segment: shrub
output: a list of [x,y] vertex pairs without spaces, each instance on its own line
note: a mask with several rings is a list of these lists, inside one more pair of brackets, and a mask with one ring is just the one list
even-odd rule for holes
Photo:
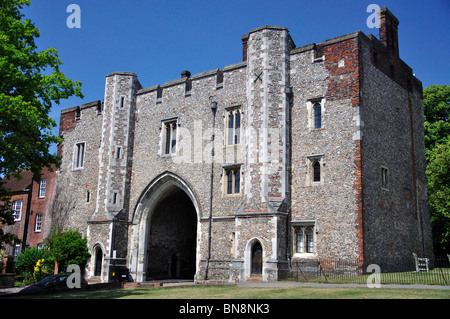
[[82,234],[76,230],[71,230],[67,231],[55,230],[51,234],[47,240],[47,244],[49,248],[51,255],[58,264],[58,271],[65,271],[70,264],[78,264],[83,271],[90,256],[87,245],[87,239],[82,237]]
[[48,249],[38,249],[36,246],[31,248],[27,248],[19,254],[15,263],[14,270],[17,278],[24,280],[24,283],[29,284],[34,283],[34,277],[35,267],[39,260],[44,260],[42,267],[46,267],[49,271],[51,273],[54,266],[54,262],[50,256]]

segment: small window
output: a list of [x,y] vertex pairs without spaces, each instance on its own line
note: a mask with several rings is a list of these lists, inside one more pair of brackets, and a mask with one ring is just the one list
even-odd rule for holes
[[320,103],[316,102],[314,106],[314,119],[315,123],[314,127],[317,129],[322,127],[322,116],[321,107]]
[[383,189],[389,189],[389,178],[388,169],[384,167],[381,167],[381,185]]
[[116,152],[116,159],[120,159],[121,157],[121,147],[117,147]]
[[41,179],[40,183],[39,192],[39,198],[43,198],[45,197],[46,189],[46,179]]
[[324,118],[323,118],[325,110],[325,105],[326,99],[324,98],[313,98],[308,100],[307,101],[306,105],[307,115],[307,127],[311,130],[322,129],[326,128],[324,126]]
[[75,145],[75,149],[74,168],[76,169],[80,169],[84,167],[85,146],[85,144],[83,141],[82,143],[78,143]]
[[42,228],[42,214],[36,214],[35,225],[35,232],[41,232]]
[[88,190],[86,194],[86,202],[90,202],[90,198],[91,194],[90,196],[90,191]]
[[307,177],[306,184],[309,186],[313,186],[322,185],[324,181],[324,174],[323,170],[325,165],[324,158],[324,154],[315,154],[307,156],[308,161],[307,162]]
[[20,244],[15,244],[14,255],[14,257],[17,257],[19,255],[20,251]]
[[117,194],[115,191],[113,194],[113,203],[114,205],[117,204]]
[[172,121],[167,121],[163,122],[163,154],[167,155],[174,154],[176,153],[177,131],[177,120],[170,120]]
[[21,219],[22,207],[23,201],[21,200],[16,200],[18,201],[13,201],[12,208],[14,219],[14,221],[20,221]]
[[81,107],[77,106],[75,113],[75,119],[76,121],[81,119]]
[[314,227],[313,225],[309,225],[307,226],[299,226],[295,227],[295,253],[305,254],[306,253],[311,254],[315,252],[315,247],[314,249],[315,244]]
[[312,167],[313,165],[313,182],[320,182],[321,180],[321,168],[320,164],[318,160],[316,160],[315,162],[314,160]]
[[123,108],[124,107],[125,97],[121,97],[120,102],[120,108]]
[[241,113],[239,109],[240,108],[234,108],[232,109],[227,111],[226,116],[227,138],[226,140],[228,145],[238,144],[240,143],[241,123]]
[[226,188],[226,194],[230,195],[234,194],[238,194],[240,193],[241,185],[241,174],[240,169],[239,167],[235,167],[233,168],[229,168],[225,169],[225,173],[226,183],[225,182]]

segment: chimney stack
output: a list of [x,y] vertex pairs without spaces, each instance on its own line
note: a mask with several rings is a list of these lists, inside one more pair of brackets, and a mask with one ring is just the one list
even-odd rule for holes
[[380,30],[379,28],[380,36],[380,41],[388,48],[389,52],[398,57],[399,56],[398,39],[398,30],[399,20],[385,7],[381,8],[379,13],[380,25]]
[[191,74],[189,71],[186,70],[181,72],[181,77],[184,78],[190,78]]

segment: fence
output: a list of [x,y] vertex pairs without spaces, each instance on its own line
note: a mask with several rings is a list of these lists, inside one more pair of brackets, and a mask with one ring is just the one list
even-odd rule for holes
[[[374,269],[360,259],[351,260],[331,259],[318,259],[308,260],[305,259],[301,260],[292,260],[290,270],[290,278],[297,281],[304,282],[335,283],[354,283],[365,284],[374,277],[368,277],[374,274]],[[396,267],[396,270],[391,272],[383,272],[383,267],[380,267],[380,284],[410,284],[433,285],[450,285],[450,256],[438,256],[429,262],[429,271],[417,271],[413,255],[411,255],[411,262],[406,265]]]

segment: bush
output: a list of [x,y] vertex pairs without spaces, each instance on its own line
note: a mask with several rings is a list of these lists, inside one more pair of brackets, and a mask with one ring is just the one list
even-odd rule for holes
[[58,271],[65,271],[70,264],[77,264],[83,270],[85,267],[90,256],[87,245],[87,239],[82,237],[82,234],[76,230],[71,230],[63,232],[60,230],[54,230],[46,241],[51,255],[58,264]]
[[45,267],[51,274],[54,266],[54,261],[51,257],[49,253],[48,249],[39,249],[36,247],[26,249],[19,254],[15,263],[14,270],[17,278],[24,280],[24,283],[31,284],[35,282],[34,277],[35,267],[39,260],[45,260],[42,263],[41,268]]

